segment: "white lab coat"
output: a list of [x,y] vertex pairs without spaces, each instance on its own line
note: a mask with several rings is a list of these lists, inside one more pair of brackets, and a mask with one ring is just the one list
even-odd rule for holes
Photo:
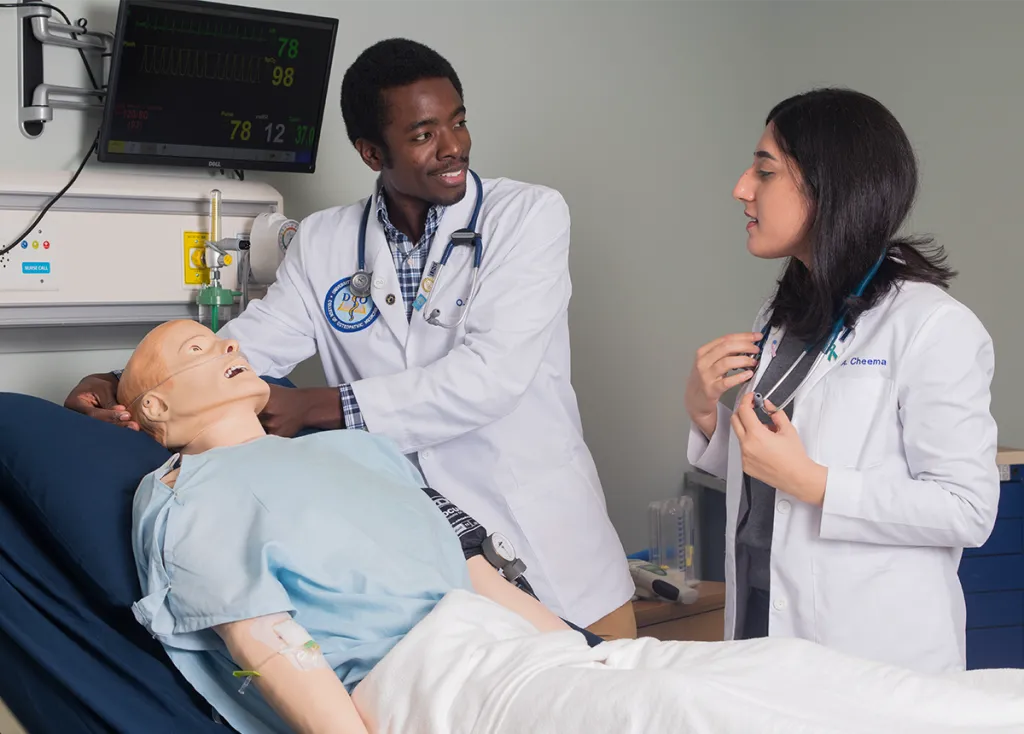
[[[994,525],[1000,489],[996,460],[997,428],[989,409],[994,356],[991,338],[974,314],[936,286],[908,282],[860,317],[853,333],[835,348],[838,358],[830,363],[823,358],[796,393],[792,420],[811,459],[829,468],[823,508],[803,503],[777,490],[771,552],[770,636],[803,638],[862,657],[933,673],[965,669],[965,601],[957,573],[962,548],[983,545]],[[738,590],[744,592],[743,569],[737,573],[735,542],[743,482],[742,452],[730,426],[731,410],[720,404],[716,430],[710,442],[692,425],[687,456],[692,465],[726,479],[726,638],[736,636]],[[771,342],[782,334],[772,331],[757,373],[737,398],[750,391],[771,360]],[[754,326],[759,331],[764,323],[763,312]]]
[[[328,320],[325,299],[332,285],[356,272],[358,232],[366,200],[316,213],[303,220],[268,292],[222,329],[221,334],[236,339],[256,370],[267,376],[282,377],[318,350],[329,384],[351,383],[369,432],[388,436],[420,466],[426,482],[492,531],[506,534],[527,566],[526,576],[541,599],[556,613],[584,627],[629,601],[634,590],[622,545],[611,523],[593,459],[584,441],[576,397],[570,382],[570,351],[567,312],[571,289],[568,261],[571,216],[560,193],[541,186],[500,179],[483,181],[484,199],[478,222],[484,249],[476,295],[463,324],[453,331],[426,323],[423,311],[414,311],[410,325],[391,253],[373,203],[366,238],[366,268],[372,272],[372,296],[380,315],[365,329],[349,332],[337,331]],[[441,275],[441,287],[428,309],[439,308],[444,322],[457,321],[456,300],[466,296],[471,278],[471,247],[456,247]],[[464,200],[446,210],[432,243],[427,269],[440,259],[453,231],[468,226],[477,191],[471,179]]]

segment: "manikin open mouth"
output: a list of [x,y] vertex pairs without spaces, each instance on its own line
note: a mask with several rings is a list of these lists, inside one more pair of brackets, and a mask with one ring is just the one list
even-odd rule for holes
[[244,365],[235,365],[230,367],[224,372],[224,376],[229,379],[234,377],[243,372],[249,371],[248,367]]

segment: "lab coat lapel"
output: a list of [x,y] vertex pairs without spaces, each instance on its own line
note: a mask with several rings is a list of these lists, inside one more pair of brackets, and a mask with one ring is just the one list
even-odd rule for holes
[[845,341],[837,339],[834,350],[818,359],[820,353],[814,353],[813,357],[818,360],[796,392],[794,399],[797,403],[812,390],[817,383],[822,379],[834,368],[842,363],[850,347],[857,337],[856,329],[848,335]]
[[770,330],[768,337],[765,341],[764,347],[757,366],[753,378],[746,382],[738,397],[742,397],[747,393],[753,391],[760,381],[774,357],[777,347],[783,336],[783,329],[780,327],[775,327]]
[[408,322],[406,318],[404,302],[392,253],[383,229],[376,215],[377,199],[379,193],[374,196],[370,216],[366,231],[366,259],[372,272],[371,292],[375,306],[379,309],[381,317],[401,344],[405,346],[408,336]]
[[[474,181],[469,177],[466,194],[460,202],[446,208],[433,238],[418,292],[416,302],[420,307],[413,310],[408,341],[406,347],[407,357],[427,339],[436,334],[455,331],[428,324],[425,317],[429,315],[425,301],[436,282],[433,273],[437,270],[453,232],[468,226],[475,205],[477,193]],[[441,289],[436,298],[430,302],[429,309],[442,308],[441,321],[453,322],[459,317],[450,310],[457,295],[467,292],[471,276],[472,252],[469,247],[460,246],[454,249],[441,277]],[[483,215],[483,210],[476,226],[479,233]]]

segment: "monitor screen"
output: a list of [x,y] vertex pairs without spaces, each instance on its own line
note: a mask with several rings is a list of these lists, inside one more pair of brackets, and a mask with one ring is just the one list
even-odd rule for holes
[[121,0],[98,152],[99,161],[312,173],[315,165],[338,23],[335,19],[191,0]]

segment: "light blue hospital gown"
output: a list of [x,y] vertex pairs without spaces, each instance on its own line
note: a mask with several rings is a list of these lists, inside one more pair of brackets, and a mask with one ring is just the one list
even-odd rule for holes
[[237,669],[212,626],[279,612],[290,612],[320,645],[325,656],[349,692],[450,589],[472,589],[460,542],[448,523],[422,489],[422,477],[389,440],[363,432],[337,430],[291,439],[267,436],[246,444],[185,456],[173,491],[159,480],[174,466],[177,456],[143,479],[134,499],[132,544],[144,597],[132,607],[138,621],[161,643],[185,678],[242,734],[285,733],[289,730],[252,685],[240,696],[241,679],[231,675]]

